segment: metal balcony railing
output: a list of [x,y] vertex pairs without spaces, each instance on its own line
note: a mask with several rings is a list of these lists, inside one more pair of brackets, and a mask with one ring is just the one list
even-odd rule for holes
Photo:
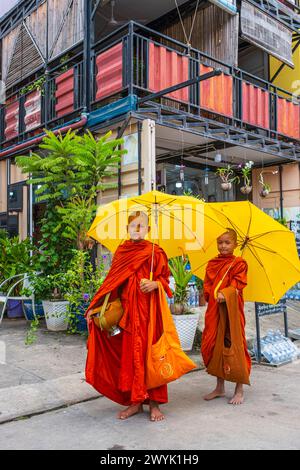
[[[221,75],[174,91],[142,105],[160,107],[165,113],[175,111],[214,121],[223,123],[269,137],[299,144],[300,138],[300,99],[289,92],[271,83],[190,47],[172,38],[133,22],[131,22],[92,45],[91,50],[92,63],[89,81],[91,89],[90,112],[129,95],[136,95],[139,99],[199,76],[215,69],[221,69]],[[51,128],[64,124],[79,116],[86,105],[84,101],[84,88],[86,68],[80,51],[66,63],[63,70],[61,65],[50,69],[40,90],[32,90],[22,94],[22,89],[15,91],[7,96],[6,104],[1,106],[0,115],[0,141],[2,147],[8,147],[41,132],[44,127]]]

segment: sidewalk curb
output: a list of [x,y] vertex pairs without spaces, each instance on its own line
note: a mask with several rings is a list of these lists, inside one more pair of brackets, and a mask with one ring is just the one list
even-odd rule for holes
[[39,383],[28,384],[0,389],[0,425],[23,417],[27,417],[64,407],[101,397],[101,395],[89,385],[85,381],[83,372],[51,380],[47,380]]

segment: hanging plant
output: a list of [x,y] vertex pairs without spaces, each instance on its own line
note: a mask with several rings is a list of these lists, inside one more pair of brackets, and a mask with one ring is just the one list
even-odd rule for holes
[[262,188],[260,192],[260,196],[263,197],[267,197],[269,194],[271,190],[271,185],[265,182],[264,183],[263,172],[261,172],[259,176],[259,182],[262,186]]
[[228,191],[232,188],[232,184],[238,183],[241,181],[240,180],[239,176],[235,175],[235,173],[231,165],[228,164],[227,167],[225,167],[217,168],[216,173],[220,178],[221,180],[221,186],[224,191]]
[[253,161],[249,161],[249,162],[239,164],[238,167],[242,175],[244,185],[240,188],[240,191],[244,194],[248,194],[252,191],[251,178],[250,180],[251,175],[252,167],[254,163]]

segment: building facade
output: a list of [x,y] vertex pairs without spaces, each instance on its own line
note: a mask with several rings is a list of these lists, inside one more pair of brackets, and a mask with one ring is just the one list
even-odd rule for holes
[[[112,128],[114,136],[123,136],[128,153],[124,155],[115,178],[116,189],[104,191],[98,203],[105,203],[114,199],[138,194],[156,188],[175,194],[190,191],[203,197],[208,201],[241,200],[248,198],[273,216],[295,221],[300,211],[300,103],[296,84],[300,58],[299,53],[300,7],[291,1],[243,0],[239,1],[171,0],[144,2],[133,0],[20,0],[0,21],[1,59],[1,80],[5,87],[0,112],[0,225],[23,238],[34,234],[45,207],[35,201],[35,189],[26,185],[27,175],[22,175],[15,164],[14,157],[36,151],[46,128],[59,132],[76,129],[80,132],[88,128],[97,136]],[[254,161],[252,175],[253,191],[248,195],[241,194],[239,185],[234,185],[230,192],[223,192],[215,168],[241,164]],[[265,198],[260,196],[260,174],[271,186],[271,193]]]

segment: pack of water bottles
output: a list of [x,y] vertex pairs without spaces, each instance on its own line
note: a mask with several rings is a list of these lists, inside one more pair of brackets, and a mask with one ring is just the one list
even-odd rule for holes
[[300,283],[297,283],[296,285],[285,294],[286,299],[295,300],[300,300]]
[[199,292],[195,284],[189,284],[188,287],[188,295],[187,302],[190,307],[198,307],[199,305]]
[[[270,330],[261,340],[261,353],[264,358],[271,364],[277,365],[283,363],[296,359],[300,356],[300,350],[290,339],[286,337],[278,330],[276,331]],[[254,353],[257,359],[258,358],[257,347],[256,341],[254,344]]]

